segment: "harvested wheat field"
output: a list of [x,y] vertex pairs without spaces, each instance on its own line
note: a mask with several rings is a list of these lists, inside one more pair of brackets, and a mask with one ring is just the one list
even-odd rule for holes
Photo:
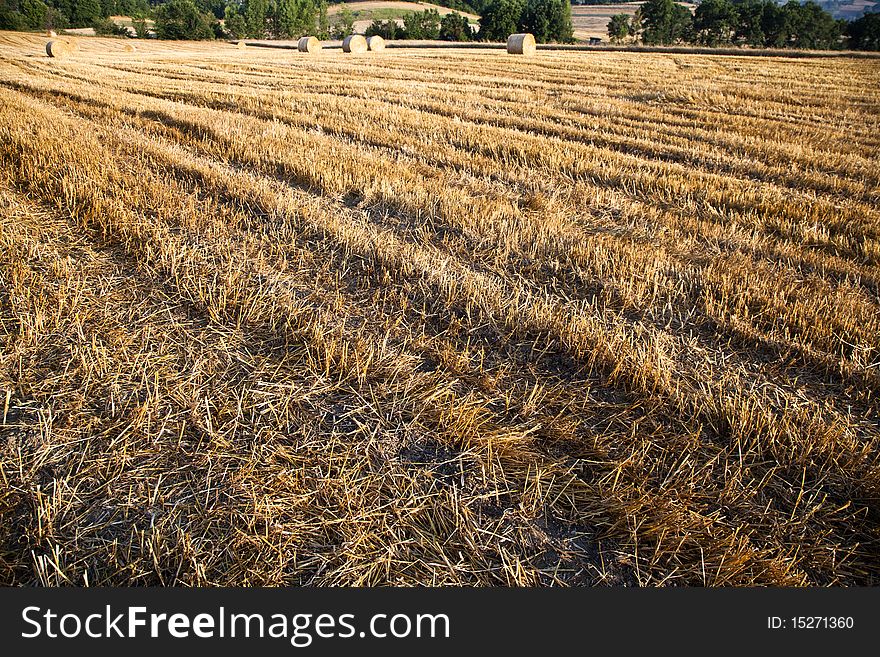
[[0,484],[0,581],[7,584],[312,585],[854,585],[880,582],[880,66],[868,59],[799,59],[541,51],[529,59],[497,51],[395,50],[354,59],[335,49],[316,57],[286,50],[143,42],[130,54],[115,40],[87,39],[62,61],[45,56],[45,38],[0,35]]

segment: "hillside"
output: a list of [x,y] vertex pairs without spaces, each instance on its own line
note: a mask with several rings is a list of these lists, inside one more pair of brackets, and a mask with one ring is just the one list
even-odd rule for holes
[[[620,14],[634,15],[643,2],[623,2],[616,3],[589,5],[572,5],[572,20],[575,38],[579,40],[587,40],[592,37],[600,38],[607,42],[607,25],[613,15]],[[693,3],[681,2],[682,6],[687,6],[693,11],[697,5]]]
[[363,34],[374,20],[394,20],[402,25],[403,19],[407,14],[424,11],[428,9],[436,9],[441,16],[455,12],[468,18],[472,24],[477,24],[479,20],[478,15],[451,9],[429,3],[399,1],[393,0],[365,0],[367,1],[349,2],[330,5],[328,9],[328,15],[332,24],[338,23],[341,11],[346,8],[352,12],[354,31]]

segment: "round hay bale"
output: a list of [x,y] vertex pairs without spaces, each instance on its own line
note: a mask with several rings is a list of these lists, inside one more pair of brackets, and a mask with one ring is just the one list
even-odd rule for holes
[[239,49],[246,49],[247,45],[245,41],[241,40],[239,40],[235,46]]
[[534,55],[536,52],[536,43],[533,35],[529,33],[523,33],[519,34],[514,34],[510,35],[507,41],[507,51],[509,54],[528,55]]
[[316,37],[310,36],[305,36],[299,39],[297,47],[299,52],[312,53],[320,52],[322,48],[322,44]]
[[65,57],[70,54],[71,49],[66,42],[59,40],[52,40],[46,43],[46,52],[49,57],[58,58]]
[[385,40],[380,36],[377,35],[366,38],[368,49],[369,51],[380,52],[385,49]]
[[46,35],[48,37],[57,37],[57,35],[56,31],[49,29],[51,30],[47,30]]
[[347,53],[362,53],[367,52],[368,48],[366,39],[361,34],[354,34],[346,37],[343,41],[343,51]]

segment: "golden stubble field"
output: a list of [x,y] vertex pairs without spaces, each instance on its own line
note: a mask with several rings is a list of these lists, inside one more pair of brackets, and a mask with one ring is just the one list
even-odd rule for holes
[[529,60],[494,51],[387,51],[383,55],[304,54],[217,44],[142,44],[126,53],[118,40],[85,39],[69,59],[49,60],[41,37],[3,34],[0,43],[0,582],[14,584],[783,585],[876,584],[880,577],[878,439],[880,375],[880,68],[871,60],[543,52]]

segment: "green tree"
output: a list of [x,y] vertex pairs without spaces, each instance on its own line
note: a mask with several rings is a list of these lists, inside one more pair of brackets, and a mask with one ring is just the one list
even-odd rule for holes
[[380,36],[384,39],[389,40],[405,38],[406,34],[404,30],[393,20],[383,20],[385,21],[374,20],[368,27],[365,32],[365,36]]
[[100,0],[73,0],[70,2],[71,12],[69,15],[71,25],[77,27],[82,27],[91,26],[92,23],[102,17],[102,8]]
[[326,0],[320,0],[318,7],[318,12],[317,35],[319,39],[328,39],[330,35],[330,31],[328,13],[328,9]]
[[137,38],[144,39],[149,37],[150,29],[148,26],[145,14],[139,11],[132,14],[132,27],[134,28]]
[[288,39],[301,36],[306,32],[310,31],[317,17],[317,5],[311,0],[276,0],[273,7],[273,33],[275,37]]
[[19,6],[19,10],[25,27],[31,29],[37,29],[44,28],[49,11],[49,7],[40,0],[21,0]]
[[404,18],[404,28],[407,39],[420,40],[436,40],[440,38],[440,30],[441,18],[437,9],[429,9],[422,12],[415,12],[408,14]]
[[247,36],[248,32],[248,26],[244,16],[240,12],[241,7],[235,3],[228,3],[224,11],[224,25],[227,32],[233,39],[241,39]]
[[489,41],[506,41],[509,35],[517,32],[525,4],[524,0],[489,0],[483,10],[480,21],[479,39]]
[[5,2],[0,2],[0,29],[5,30],[22,30],[26,28],[22,14]]
[[849,24],[847,31],[849,42],[849,47],[854,49],[875,51],[880,50],[880,13],[870,13],[865,15]]
[[120,14],[133,17],[138,16],[146,16],[150,11],[149,3],[145,0],[117,0],[117,9]]
[[213,17],[201,12],[192,0],[171,0],[156,8],[155,15],[156,20],[155,30],[159,39],[178,40],[182,39],[193,40],[204,40],[214,38]]
[[115,15],[118,15],[118,8],[116,0],[100,0],[101,8],[101,16],[106,18],[107,17]]
[[621,43],[630,33],[630,18],[628,14],[622,13],[612,16],[607,26],[607,32],[611,41],[615,43]]
[[[219,20],[225,17],[226,0],[194,0],[200,12],[210,14]],[[110,0],[114,2],[119,0]]]
[[331,37],[339,39],[344,38],[354,32],[354,14],[347,6],[343,5],[342,9],[338,12],[335,24],[331,30]]
[[728,0],[703,0],[697,8],[693,17],[693,29],[698,42],[710,46],[716,46],[722,44],[729,44],[735,35],[739,19],[738,9]]
[[642,26],[642,41],[647,44],[654,45],[668,45],[689,39],[692,28],[692,17],[689,10],[677,4],[672,0],[649,0],[640,7]]
[[266,34],[267,22],[269,11],[268,0],[248,0],[245,15],[245,19],[247,26],[247,36],[254,38],[264,38]]
[[765,36],[762,28],[763,4],[762,0],[739,0],[735,5],[738,17],[734,34],[734,40],[755,47],[760,47],[764,45]]
[[442,17],[439,36],[440,40],[463,42],[473,40],[473,31],[470,26],[468,19],[457,12],[452,12]]
[[788,18],[784,9],[771,0],[764,0],[762,7],[761,24],[761,29],[764,35],[764,46],[774,48],[787,47],[789,38]]
[[801,4],[795,0],[790,0],[783,8],[787,19],[788,37],[788,42],[796,48],[815,49],[831,49],[840,46],[840,27],[830,14],[822,9],[817,3],[811,0]]
[[128,37],[130,33],[126,27],[121,25],[117,25],[115,22],[108,18],[99,18],[92,22],[91,26],[94,30],[96,35],[103,36],[123,36]]
[[518,31],[532,33],[538,43],[555,42],[573,42],[573,31],[570,0],[528,0],[521,14],[518,24]]

